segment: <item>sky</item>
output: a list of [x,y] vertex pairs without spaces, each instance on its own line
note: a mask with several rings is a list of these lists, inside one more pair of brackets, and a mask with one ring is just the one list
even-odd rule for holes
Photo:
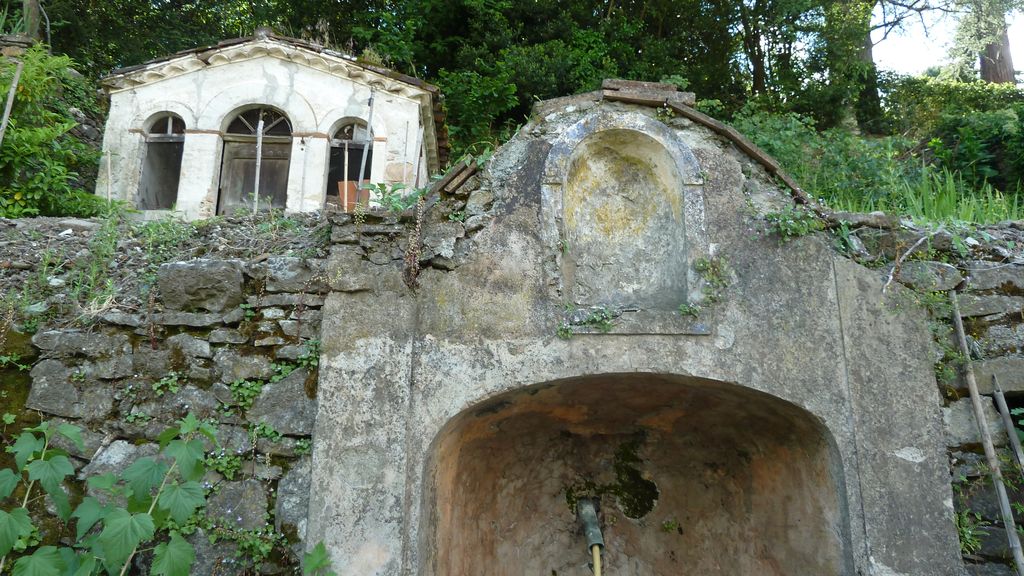
[[[949,16],[933,16],[925,16],[924,22],[917,20],[908,23],[903,31],[893,31],[886,39],[881,39],[881,34],[877,31],[873,37],[876,43],[873,54],[877,66],[882,69],[908,74],[919,74],[929,67],[944,64],[948,59],[948,47],[954,36],[956,25],[955,20]],[[1012,57],[1015,69],[1020,70],[1024,69],[1024,14],[1017,13],[1011,16],[1009,34]]]

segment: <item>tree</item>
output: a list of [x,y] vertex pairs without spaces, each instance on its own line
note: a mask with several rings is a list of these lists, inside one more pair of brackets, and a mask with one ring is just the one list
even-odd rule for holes
[[953,61],[950,74],[956,77],[973,77],[973,62],[978,62],[981,80],[991,83],[1015,83],[1015,72],[1011,56],[1006,15],[1014,11],[1024,8],[1024,0],[968,0],[960,6],[962,13],[952,51]]
[[40,39],[40,13],[41,15],[39,0],[23,0],[22,13],[24,22],[25,32],[28,37],[35,39]]

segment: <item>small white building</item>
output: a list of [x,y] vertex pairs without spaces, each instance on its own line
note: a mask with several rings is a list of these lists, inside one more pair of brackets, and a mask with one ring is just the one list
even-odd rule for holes
[[363,63],[320,46],[260,30],[255,36],[222,42],[216,46],[192,50],[111,73],[102,81],[111,98],[96,194],[129,202],[150,217],[174,211],[191,220],[252,209],[255,201],[259,208],[272,207],[298,212],[319,210],[329,201],[351,210],[357,201],[366,202],[365,193],[357,193],[358,183],[427,184],[427,175],[439,171],[447,162],[447,140],[438,88],[414,78]]

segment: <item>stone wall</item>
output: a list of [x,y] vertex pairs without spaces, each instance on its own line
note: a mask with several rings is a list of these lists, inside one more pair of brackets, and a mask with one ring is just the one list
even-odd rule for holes
[[949,292],[955,289],[960,293],[960,312],[966,329],[972,364],[983,400],[988,426],[1001,457],[1008,490],[1018,527],[1023,517],[1020,512],[1024,503],[1024,479],[1016,466],[1008,444],[1007,433],[993,398],[993,378],[997,379],[1011,410],[1024,406],[1024,222],[1008,222],[1001,225],[949,231],[921,229],[908,222],[863,215],[847,215],[855,223],[850,245],[855,257],[887,274],[895,269],[894,279],[913,289],[914,300],[930,309],[937,379],[942,395],[945,442],[949,450],[957,519],[968,573],[981,575],[1014,574],[1006,535],[981,445],[980,433],[962,372],[966,360],[959,351],[951,323]]
[[[157,454],[160,433],[188,414],[215,423],[218,445],[206,444],[208,472],[202,481],[209,494],[203,519],[188,537],[198,553],[192,574],[252,574],[254,562],[264,574],[292,572],[303,552],[310,471],[311,434],[316,411],[321,311],[327,286],[316,246],[301,246],[315,257],[260,254],[262,249],[294,255],[288,236],[302,245],[310,238],[303,235],[330,225],[318,219],[288,220],[277,214],[257,220],[211,222],[202,232],[170,222],[176,232],[197,234],[191,241],[181,238],[177,251],[160,256],[170,262],[153,264],[156,250],[140,257],[149,232],[127,222],[113,228],[121,254],[106,265],[116,296],[92,311],[70,306],[78,278],[74,258],[86,262],[106,224],[100,221],[44,219],[4,222],[5,253],[22,255],[23,260],[5,260],[7,297],[19,293],[12,285],[47,288],[23,296],[35,312],[24,317],[5,316],[0,369],[5,412],[16,414],[16,421],[3,432],[8,442],[23,427],[43,420],[82,427],[83,447],[63,441],[77,475],[65,484],[74,505],[93,490],[83,480],[106,473],[119,474],[139,458]],[[211,257],[174,261],[198,249]],[[51,544],[62,534],[43,530],[42,542]],[[267,243],[239,248],[264,234]],[[149,280],[149,299],[137,291]],[[152,558],[144,553],[136,563],[145,564]],[[58,258],[59,266],[46,263],[47,258]]]
[[[962,574],[953,505],[965,537],[979,540],[964,560],[970,574],[1009,574],[1007,554],[950,332],[947,291],[959,286],[979,382],[986,394],[995,373],[1013,407],[1024,407],[1024,227],[1020,223],[958,231],[928,230],[881,215],[833,214],[829,231],[783,243],[766,216],[793,206],[758,165],[707,130],[638,106],[577,103],[532,123],[457,191],[429,198],[422,214],[341,214],[297,220],[219,220],[194,232],[197,238],[151,262],[133,256],[147,250],[144,235],[125,232],[108,269],[117,296],[99,307],[71,306],[75,262],[87,262],[106,226],[97,220],[0,222],[3,288],[40,287],[26,321],[6,317],[1,355],[20,355],[2,367],[4,410],[18,416],[6,435],[41,418],[83,426],[84,450],[67,444],[78,478],[123,469],[138,457],[155,453],[160,431],[189,412],[215,422],[224,452],[212,446],[207,455],[222,471],[208,474],[210,524],[189,537],[198,550],[196,574],[242,573],[248,536],[280,532],[287,537],[264,564],[264,574],[291,570],[303,549],[323,540],[342,575],[477,573],[497,558],[502,569],[583,573],[583,552],[568,496],[601,494],[608,565],[624,573],[670,574],[681,559],[710,573],[792,573],[812,561],[824,574]],[[574,273],[615,253],[615,243],[579,249],[586,217],[620,239],[631,238],[629,223],[601,219],[602,205],[557,204],[561,182],[578,192],[589,174],[570,144],[600,130],[631,130],[674,142],[687,156],[679,169],[660,164],[641,191],[600,180],[603,195],[658,199],[671,212],[675,185],[687,191],[675,220],[686,232],[666,240],[648,228],[646,240],[674,247],[664,260],[685,279],[630,303],[628,280],[646,272],[632,260],[604,275]],[[597,146],[604,178],[645,168],[627,152]],[[565,237],[553,213],[576,215],[576,227]],[[70,261],[54,268],[44,255],[56,244]],[[586,299],[603,290],[622,301],[610,308]],[[989,423],[1001,446],[1007,441],[992,408]],[[594,106],[615,113],[587,121]],[[206,530],[218,531],[221,541],[211,546]],[[73,500],[88,488],[72,482]]]

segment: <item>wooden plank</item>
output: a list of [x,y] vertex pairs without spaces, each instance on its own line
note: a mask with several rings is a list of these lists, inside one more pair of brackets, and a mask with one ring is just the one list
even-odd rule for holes
[[821,209],[803,190],[794,179],[784,171],[778,161],[762,150],[732,127],[725,124],[687,106],[670,103],[669,107],[676,113],[708,128],[729,140],[741,150],[764,167],[769,174],[778,177],[791,191],[798,203],[808,205],[819,215],[823,213]]
[[474,163],[467,168],[461,171],[444,189],[446,193],[453,193],[465,183],[477,170],[477,165]]
[[646,91],[651,92],[674,92],[678,90],[677,86],[673,84],[656,82],[647,82],[618,79],[605,79],[602,83],[602,88],[608,90]]
[[442,190],[464,170],[470,165],[470,160],[462,160],[462,161],[451,167],[443,177],[432,184],[430,190],[434,192]]
[[613,90],[602,90],[603,99],[610,101],[616,101],[635,104],[657,107],[665,106],[668,101],[668,93],[648,92],[618,91]]

